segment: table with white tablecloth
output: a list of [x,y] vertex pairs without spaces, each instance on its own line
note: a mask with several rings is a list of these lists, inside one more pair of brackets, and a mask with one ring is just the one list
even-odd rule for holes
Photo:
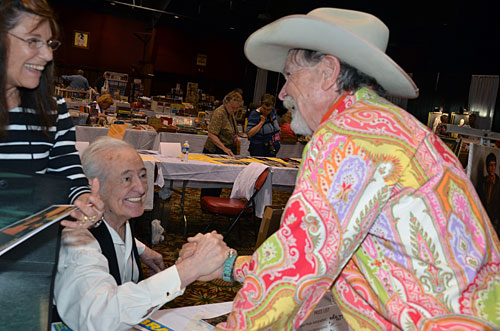
[[[188,187],[194,188],[211,187],[231,187],[239,173],[244,169],[245,165],[219,164],[196,160],[197,155],[191,153],[189,162],[184,162],[179,158],[157,155],[153,156],[160,161],[162,173],[165,181],[170,181],[172,187],[182,187],[181,196],[181,207],[185,224],[185,233],[187,230],[187,219],[184,213],[184,203],[185,189]],[[266,205],[272,204],[272,188],[279,189],[292,190],[295,184],[298,168],[276,167],[270,167],[271,172],[270,176],[270,182],[267,190],[262,187],[261,192],[270,198]]]
[[[190,134],[180,133],[160,132],[160,142],[178,142],[182,144],[187,140],[189,142],[191,153],[202,153],[207,138],[207,135]],[[281,147],[276,157],[297,158],[301,158],[303,149],[305,145],[300,143],[285,143],[281,142]],[[240,150],[240,155],[245,156],[249,156],[248,148],[249,146],[249,140],[246,138],[238,137],[241,145]]]
[[[159,150],[159,146],[160,138],[156,131],[144,130],[131,130],[127,129],[124,135],[123,140],[133,145],[135,149],[140,150]],[[92,143],[97,137],[102,136],[107,136],[109,129],[102,127],[80,126],[76,126],[76,141],[86,141]]]

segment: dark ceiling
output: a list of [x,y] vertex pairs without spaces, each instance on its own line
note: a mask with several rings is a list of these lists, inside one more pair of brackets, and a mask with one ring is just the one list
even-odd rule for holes
[[492,0],[456,1],[442,0],[428,1],[389,1],[301,0],[119,0],[114,6],[110,0],[48,0],[53,5],[68,6],[141,20],[153,26],[164,25],[175,25],[201,31],[212,30],[230,34],[243,42],[256,29],[280,17],[291,14],[304,13],[319,7],[334,7],[365,11],[373,14],[385,22],[391,31],[390,42],[387,52],[408,71],[451,72],[479,74],[500,74],[500,65],[498,58],[500,47],[498,40],[500,33],[500,22],[499,15],[500,1]]

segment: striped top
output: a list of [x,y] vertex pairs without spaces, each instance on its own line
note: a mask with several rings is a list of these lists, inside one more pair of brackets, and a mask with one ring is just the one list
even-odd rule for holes
[[55,125],[49,126],[48,136],[40,125],[39,116],[34,109],[19,107],[9,110],[9,124],[6,129],[7,137],[0,137],[0,169],[17,172],[44,174],[48,173],[59,176],[63,176],[72,181],[69,197],[71,202],[81,194],[90,192],[87,180],[83,172],[78,152],[75,147],[76,138],[74,125],[66,106],[65,99],[57,99],[58,109],[51,112],[50,116],[56,116]]

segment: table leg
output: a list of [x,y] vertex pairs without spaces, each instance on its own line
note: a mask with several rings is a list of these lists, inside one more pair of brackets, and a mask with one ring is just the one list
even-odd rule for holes
[[181,195],[181,199],[180,203],[182,214],[183,219],[185,224],[184,225],[184,229],[183,234],[185,238],[187,235],[187,231],[188,225],[187,218],[186,216],[184,207],[185,197],[186,188],[188,183],[188,180],[183,180],[182,190],[180,191],[176,189],[173,188],[173,180],[171,180],[170,183],[170,190],[176,193]]
[[187,235],[187,229],[188,225],[187,218],[185,214],[184,204],[185,198],[185,194],[187,183],[189,181],[185,180],[183,182],[181,198],[181,203],[180,201],[181,209],[184,221],[184,237],[188,236]]

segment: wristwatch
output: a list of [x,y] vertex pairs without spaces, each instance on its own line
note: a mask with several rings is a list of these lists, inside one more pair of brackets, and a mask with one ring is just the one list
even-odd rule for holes
[[228,250],[228,254],[224,264],[223,276],[223,280],[228,282],[232,282],[234,281],[232,276],[234,264],[237,257],[237,251],[233,249]]

